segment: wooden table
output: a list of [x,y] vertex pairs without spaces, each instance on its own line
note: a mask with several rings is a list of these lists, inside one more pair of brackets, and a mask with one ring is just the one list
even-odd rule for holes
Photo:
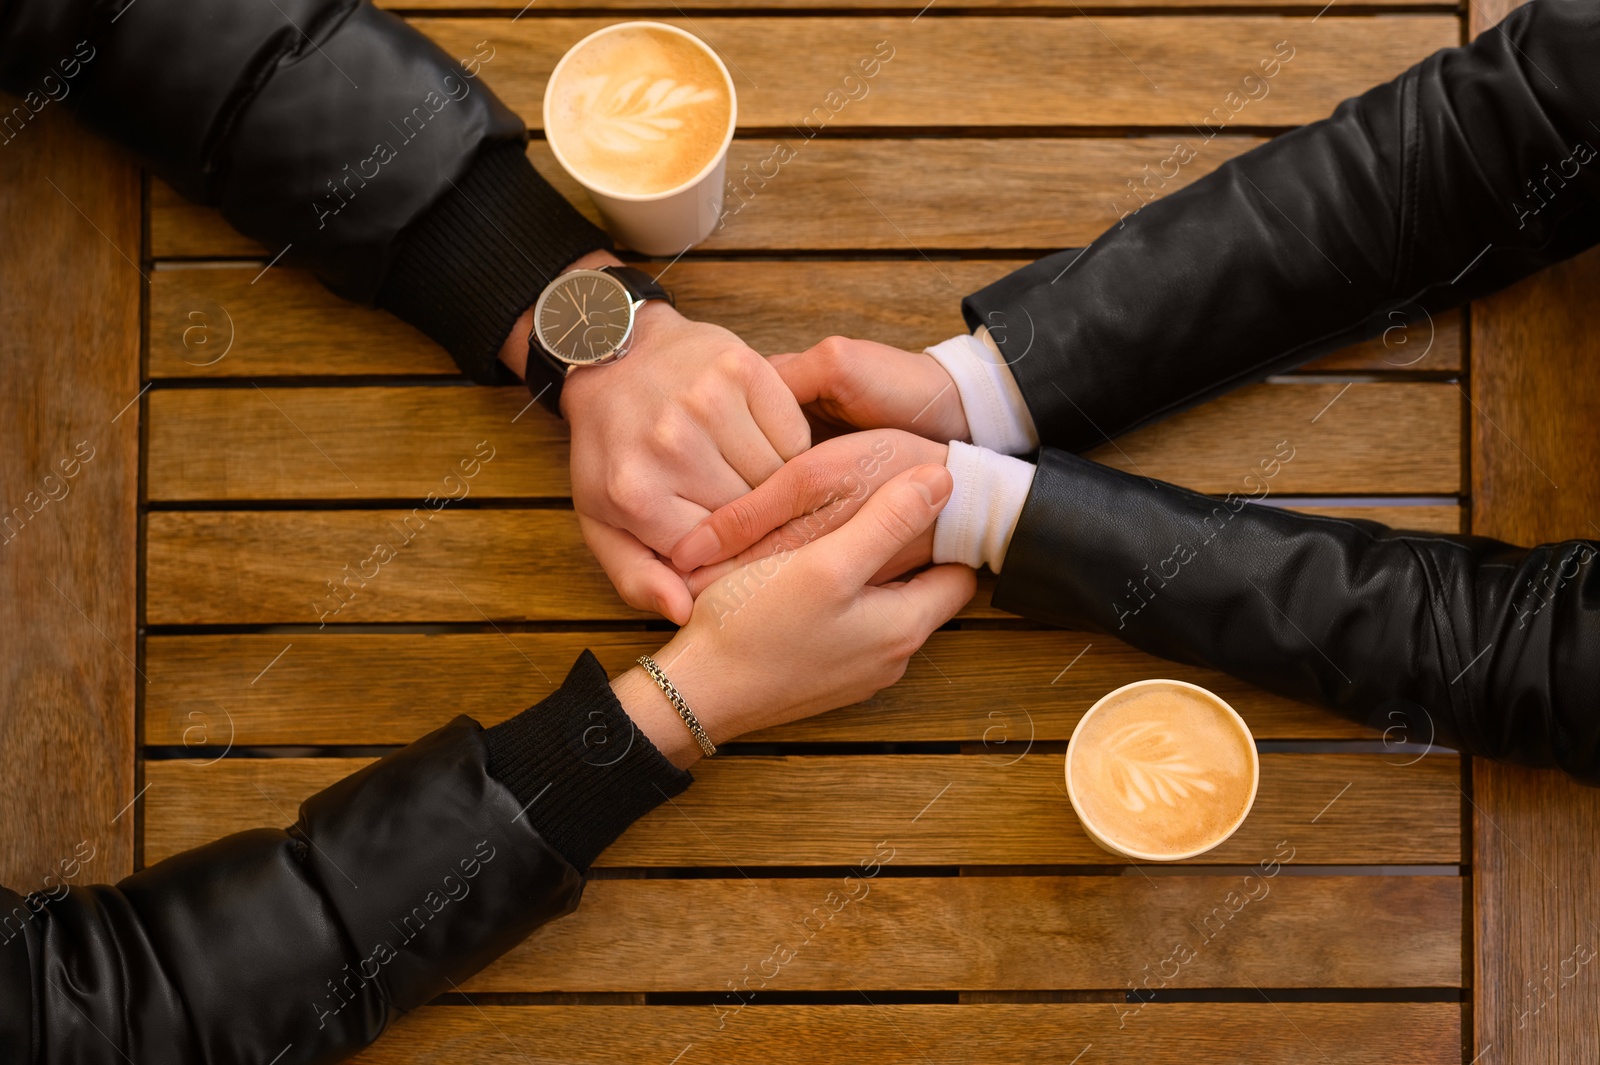
[[[1554,776],[1465,763],[1413,736],[1379,736],[1210,673],[1161,663],[1105,637],[1038,628],[989,607],[990,583],[893,688],[867,704],[751,737],[700,769],[690,792],[644,819],[603,856],[582,908],[398,1029],[363,1061],[903,1062],[1102,1061],[1539,1062],[1594,1059],[1600,976],[1568,959],[1594,955],[1595,799]],[[622,606],[583,547],[570,508],[565,429],[515,391],[466,386],[441,351],[395,320],[344,304],[105,147],[54,115],[0,153],[0,346],[0,483],[7,512],[81,441],[95,449],[65,498],[40,510],[0,552],[3,693],[0,873],[26,889],[84,840],[96,849],[88,874],[104,880],[238,828],[287,822],[302,797],[463,711],[491,724],[543,696],[585,645],[615,671],[662,641],[661,624]],[[794,0],[743,13],[737,0],[710,0],[677,19],[728,57],[745,124],[728,164],[744,204],[722,231],[666,271],[685,311],[730,325],[761,351],[793,350],[833,331],[918,347],[959,330],[958,297],[1049,249],[1087,242],[1139,202],[1135,190],[1185,141],[1199,153],[1154,192],[1169,191],[1501,16],[1476,4],[1289,8],[1232,0],[1195,12],[1181,0],[1059,8],[1023,0],[981,0],[955,13],[918,0],[884,0],[867,11]],[[1096,457],[1215,493],[1229,492],[1282,439],[1297,449],[1272,486],[1294,506],[1443,531],[1471,529],[1523,540],[1595,534],[1594,377],[1563,374],[1595,334],[1592,255],[1470,309],[1395,333],[1127,437]],[[1214,686],[1246,715],[1263,748],[1260,797],[1249,823],[1219,850],[1178,868],[1120,865],[1085,839],[1061,790],[1064,744],[1083,709],[1112,686],[1158,674]],[[408,14],[455,55],[492,42],[486,78],[532,120],[553,61],[578,37],[637,8],[628,0],[558,13],[414,0]],[[486,447],[494,456],[332,617],[329,583],[342,577]],[[529,156],[582,209],[591,209],[536,137]],[[1272,79],[1243,79],[1293,48]]]

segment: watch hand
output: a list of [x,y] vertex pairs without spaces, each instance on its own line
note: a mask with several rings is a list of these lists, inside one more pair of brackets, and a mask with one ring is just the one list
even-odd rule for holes
[[573,323],[565,333],[564,333],[552,343],[551,347],[558,345],[574,330],[580,325],[586,323],[582,321],[578,321]]

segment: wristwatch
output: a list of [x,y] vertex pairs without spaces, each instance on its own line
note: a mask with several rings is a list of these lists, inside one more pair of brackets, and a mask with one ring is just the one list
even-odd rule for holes
[[535,304],[525,374],[526,384],[543,407],[558,415],[562,384],[572,369],[614,362],[626,354],[633,339],[637,310],[646,300],[659,299],[674,303],[671,294],[644,271],[626,266],[607,266],[598,270],[579,269],[560,274],[545,288]]

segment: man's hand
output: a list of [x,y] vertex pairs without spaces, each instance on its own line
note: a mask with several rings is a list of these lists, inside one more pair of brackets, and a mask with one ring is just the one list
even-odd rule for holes
[[[948,447],[902,431],[883,429],[848,434],[822,442],[789,463],[753,491],[719,508],[673,549],[674,566],[689,574],[689,589],[695,596],[733,570],[764,557],[790,553],[848,522],[872,493],[903,470],[925,464],[944,464]],[[888,580],[930,561],[934,529],[931,523],[887,559],[874,581]]]
[[[612,364],[575,369],[564,382],[560,407],[570,426],[572,496],[585,540],[626,602],[639,609],[653,610],[680,624],[687,622],[693,603],[684,580],[660,559],[710,511],[746,494],[810,445],[810,427],[792,394],[769,362],[725,328],[688,319],[663,301],[649,301],[638,309],[629,352]],[[522,374],[532,313],[525,313],[502,348],[501,361]],[[599,251],[579,260],[571,267],[593,269],[620,261]]]
[[769,363],[725,328],[689,320],[664,303],[653,301],[640,308],[632,350],[615,364],[574,370],[563,386],[562,409],[571,427],[571,470],[574,507],[585,521],[585,538],[624,599],[636,608],[656,610],[680,624],[688,620],[691,604],[681,579],[659,562],[651,566],[640,548],[664,554],[710,512],[750,492],[810,445],[809,426],[795,400]]
[[970,441],[967,421],[959,394],[948,373],[931,355],[906,351],[876,342],[833,336],[802,352],[772,356],[771,361],[796,398],[816,419],[834,426],[859,429],[890,428],[903,430],[943,443],[951,440]]

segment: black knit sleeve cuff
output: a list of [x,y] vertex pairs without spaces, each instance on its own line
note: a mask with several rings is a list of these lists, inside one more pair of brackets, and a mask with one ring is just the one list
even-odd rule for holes
[[544,700],[514,718],[486,730],[490,773],[507,786],[525,807],[528,820],[541,836],[577,868],[585,872],[599,854],[637,819],[667,799],[680,794],[694,778],[671,764],[634,724],[612,692],[606,672],[591,652],[584,650],[560,688]]
[[518,142],[497,142],[486,147],[455,187],[402,234],[399,251],[377,299],[378,305],[413,325],[444,347],[468,376],[482,384],[515,384],[515,377],[498,361],[498,352],[518,316],[533,303],[544,286],[566,266],[591,251],[613,247],[607,235],[580,214],[535,171]]

